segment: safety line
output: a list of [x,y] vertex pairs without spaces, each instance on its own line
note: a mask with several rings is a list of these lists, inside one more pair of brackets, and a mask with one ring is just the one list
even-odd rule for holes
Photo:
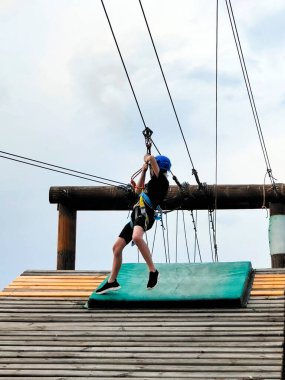
[[192,167],[192,174],[194,174],[196,180],[199,186],[201,187],[202,185],[199,179],[198,173],[196,169],[194,168],[194,164],[185,138],[177,112],[170,92],[162,66],[157,51],[150,29],[143,6],[141,2],[141,0],[139,0],[140,5],[142,12],[148,31],[152,44],[160,69],[163,78],[169,97],[175,116],[182,136]]
[[241,45],[237,28],[233,11],[232,5],[230,0],[225,0],[231,26],[238,54],[247,91],[252,111],[260,142],[267,170],[273,189],[277,191],[275,180],[273,176],[268,154],[265,143],[257,110],[255,103],[253,94],[248,74]]
[[183,224],[184,230],[184,234],[186,247],[188,259],[189,264],[191,260],[190,261],[190,256],[188,246],[187,236],[186,229],[185,221],[184,210],[182,210]]
[[165,236],[163,225],[162,227],[162,233],[163,237],[164,249],[166,261],[167,264],[167,262],[170,263],[170,256],[168,255]]
[[177,264],[178,260],[178,254],[177,250],[178,238],[178,214],[179,216],[178,211],[177,209],[176,216],[176,241],[175,248],[176,246],[175,253],[175,261]]
[[217,193],[218,171],[218,46],[219,38],[218,40],[219,34],[219,0],[217,0],[216,3],[216,46],[215,53],[216,51],[215,79],[215,83],[216,87],[215,92],[215,182],[214,197],[213,226],[213,238],[215,253],[216,260],[218,261],[217,242]]
[[116,185],[101,181],[90,178],[85,177],[70,173],[62,171],[62,170],[53,169],[48,167],[45,167],[41,165],[35,164],[21,160],[13,158],[0,155],[0,158],[2,158],[16,162],[27,165],[36,167],[47,170],[71,176],[78,178],[83,179],[94,182],[99,183],[110,186],[116,186]]
[[169,232],[168,225],[168,217],[166,212],[165,216],[166,226],[166,234],[167,248],[167,252],[169,259],[170,257],[170,252],[169,239],[169,235],[168,230]]
[[126,185],[126,184],[121,182],[112,180],[102,177],[75,170],[66,168],[61,166],[56,165],[41,161],[26,157],[18,155],[4,151],[0,151],[0,153],[10,156],[20,158],[20,159],[29,161],[34,162],[59,169],[71,172],[94,178],[97,178],[101,180],[107,181],[118,184],[122,185]]
[[200,256],[200,261],[202,264],[202,259],[201,254],[199,242],[198,238],[197,227],[198,222],[197,221],[197,209],[196,212],[196,216],[195,220],[194,217],[193,210],[190,210],[191,217],[192,219],[192,223],[194,227],[195,238],[194,245],[194,264],[196,261],[196,251],[198,248],[199,258]]
[[155,224],[155,229],[153,239],[152,249],[151,252],[151,256],[153,256],[155,242],[156,238],[157,226],[158,221],[156,219]]
[[[212,260],[215,262],[219,261],[218,260],[217,248],[216,241],[216,236],[215,232],[213,219],[212,214],[213,211],[209,209],[208,212],[209,225],[210,243],[212,255]],[[213,240],[212,239],[211,234],[211,230],[212,228]]]
[[143,123],[145,127],[146,128],[147,128],[142,112],[137,99],[136,95],[129,76],[126,66],[124,61],[118,44],[112,26],[103,0],[101,0],[101,3],[103,7],[108,23],[115,43],[120,57],[122,63],[128,80],[130,86],[135,100],[137,106]]

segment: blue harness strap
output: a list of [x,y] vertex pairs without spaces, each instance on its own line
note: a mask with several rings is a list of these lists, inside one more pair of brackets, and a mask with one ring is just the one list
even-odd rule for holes
[[[162,221],[162,210],[160,206],[158,205],[154,211],[155,212],[154,217],[155,220],[159,220]],[[150,199],[146,193],[142,192],[140,195],[140,197],[142,197],[144,201],[149,207],[153,209],[153,207],[152,203]]]
[[142,197],[145,202],[149,207],[153,209],[153,206],[151,201],[147,194],[144,192],[143,191],[140,195],[140,197]]

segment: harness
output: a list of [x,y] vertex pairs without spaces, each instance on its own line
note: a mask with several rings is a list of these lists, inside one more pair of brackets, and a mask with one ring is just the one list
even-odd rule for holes
[[[162,209],[159,205],[154,209],[151,201],[148,195],[144,192],[140,193],[139,201],[135,204],[134,208],[135,207],[139,206],[141,214],[145,217],[145,231],[147,228],[149,223],[149,219],[148,215],[146,211],[146,205],[150,208],[154,210],[154,219],[157,220],[161,221],[163,227],[162,213]],[[138,215],[135,214],[135,218],[133,219],[136,219]],[[133,228],[133,223],[131,220],[131,225]]]

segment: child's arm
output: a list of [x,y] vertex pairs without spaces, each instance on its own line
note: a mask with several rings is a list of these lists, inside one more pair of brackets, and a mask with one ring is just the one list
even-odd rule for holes
[[158,177],[160,170],[160,169],[154,156],[152,155],[145,155],[144,158],[145,163],[149,163],[150,164],[153,171],[156,176],[157,177]]
[[140,194],[144,189],[145,179],[146,173],[148,169],[148,165],[145,163],[142,168],[142,170],[141,175],[137,184],[135,188],[135,192],[136,194]]

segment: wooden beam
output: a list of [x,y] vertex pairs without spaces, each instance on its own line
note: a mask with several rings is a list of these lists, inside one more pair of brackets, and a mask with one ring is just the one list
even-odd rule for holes
[[[70,187],[50,187],[49,198],[50,203],[64,204],[76,210],[126,210],[130,209],[136,200],[136,196],[130,188],[126,188],[110,186],[86,187],[81,187],[74,186]],[[217,209],[258,209],[264,206],[268,208],[271,201],[285,204],[285,184],[277,184],[278,194],[273,190],[271,185],[217,185]],[[215,185],[207,185],[204,189],[200,190],[197,186],[187,184],[183,186],[183,192],[176,186],[171,186],[166,199],[161,206],[164,210],[179,208],[193,210],[207,210],[214,207],[214,203]]]

